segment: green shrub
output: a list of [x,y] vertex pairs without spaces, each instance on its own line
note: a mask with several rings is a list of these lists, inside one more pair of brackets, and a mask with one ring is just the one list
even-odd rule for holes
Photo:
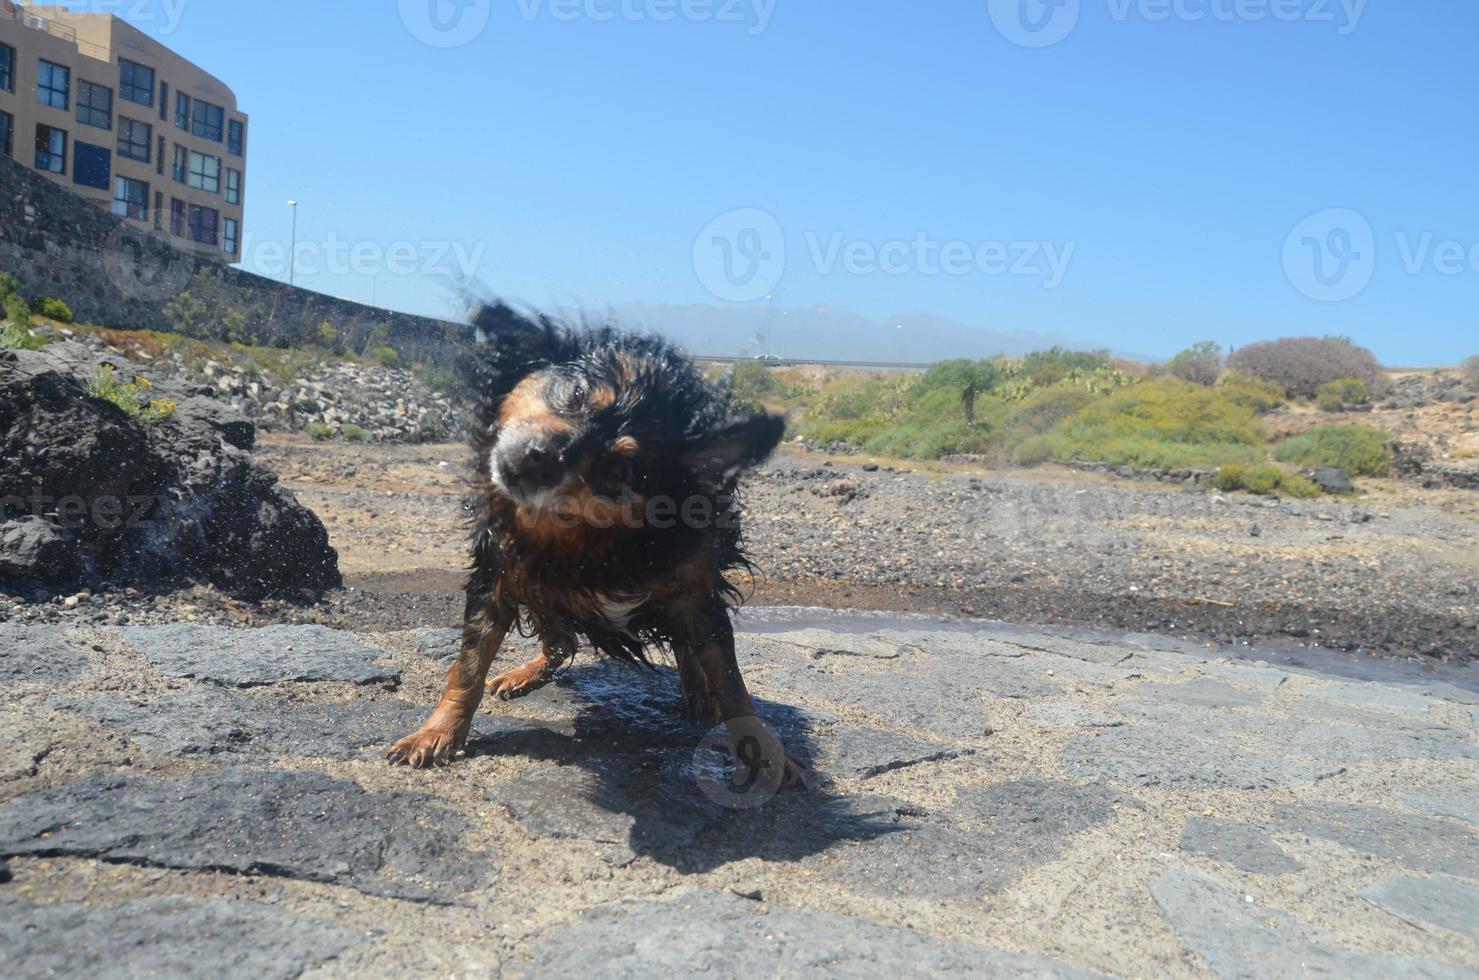
[[735,367],[729,381],[729,391],[731,399],[739,405],[758,406],[764,398],[778,393],[779,385],[771,369],[761,362],[751,360],[738,363]]
[[1262,495],[1281,493],[1289,497],[1302,498],[1313,497],[1320,493],[1318,486],[1303,476],[1272,465],[1263,464],[1250,466],[1228,465],[1219,468],[1213,479],[1213,487],[1226,493],[1239,491]]
[[394,368],[399,366],[400,362],[399,354],[393,348],[386,346],[380,346],[371,350],[369,356],[372,361],[384,368]]
[[162,311],[177,332],[186,337],[202,340],[212,340],[219,339],[219,334],[213,327],[210,309],[205,302],[187,290],[178,294],[166,303]]
[[1345,378],[1325,383],[1318,388],[1316,399],[1318,407],[1325,412],[1339,412],[1350,406],[1367,404],[1368,395],[1365,383],[1359,379]]
[[1262,456],[1263,431],[1254,410],[1242,401],[1215,389],[1167,378],[1134,385],[1097,400],[1059,424],[1052,434],[1056,457],[1165,468],[1257,462]]
[[39,313],[43,316],[64,323],[73,323],[73,313],[64,301],[51,297],[46,297],[41,300]]
[[3,303],[5,319],[14,325],[28,327],[31,314],[30,306],[20,294],[14,292],[4,297]]
[[44,346],[48,341],[46,337],[33,334],[27,325],[8,319],[0,322],[0,350],[37,350]]
[[9,274],[4,272],[0,272],[0,300],[1,300],[19,292],[19,286],[16,280]]
[[325,424],[318,422],[310,422],[305,427],[305,432],[314,439],[322,441],[331,438],[332,434],[330,427]]
[[361,442],[369,442],[373,441],[373,434],[368,430],[355,424],[345,424],[341,429],[341,435],[347,440]]
[[1357,425],[1330,425],[1313,429],[1301,435],[1284,440],[1275,450],[1275,458],[1283,462],[1306,467],[1330,467],[1342,469],[1354,475],[1379,476],[1385,473],[1390,462],[1387,434],[1379,430]]
[[1054,452],[1052,440],[1046,435],[1037,434],[1029,436],[1012,446],[1009,452],[1009,459],[1013,465],[1027,467],[1036,466],[1051,460]]
[[1227,397],[1247,406],[1258,414],[1264,414],[1283,404],[1286,399],[1282,388],[1270,382],[1243,373],[1228,371],[1217,381],[1216,389]]
[[135,377],[133,381],[125,383],[118,380],[112,365],[101,365],[87,384],[87,392],[94,397],[108,401],[122,409],[131,417],[144,424],[155,424],[175,414],[177,406],[173,400],[166,398],[152,398],[150,391],[153,385],[144,377]]

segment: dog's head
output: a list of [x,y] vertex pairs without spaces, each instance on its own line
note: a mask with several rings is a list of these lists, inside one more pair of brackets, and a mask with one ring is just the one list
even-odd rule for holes
[[622,333],[610,328],[570,330],[546,318],[531,319],[500,305],[482,308],[473,321],[481,342],[471,361],[470,377],[482,401],[480,461],[494,492],[525,512],[558,507],[610,521],[615,503],[629,508],[657,495],[719,494],[732,489],[740,474],[769,455],[782,437],[783,419],[765,413],[732,412],[725,396],[708,383],[685,356],[660,339]]

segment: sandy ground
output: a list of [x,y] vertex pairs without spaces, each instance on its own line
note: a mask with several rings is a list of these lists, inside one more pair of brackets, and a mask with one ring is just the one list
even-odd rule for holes
[[[1059,469],[995,472],[953,465],[906,469],[857,457],[828,458],[787,450],[751,480],[744,495],[749,546],[763,575],[748,584],[754,604],[919,611],[1027,622],[1148,630],[1223,644],[1278,643],[1331,647],[1367,653],[1445,659],[1471,657],[1479,648],[1479,494],[1422,490],[1393,481],[1364,481],[1357,496],[1288,502],[1129,481]],[[351,591],[333,599],[328,621],[359,627],[455,625],[465,554],[466,449],[460,445],[364,446],[268,435],[258,453],[327,525]]]

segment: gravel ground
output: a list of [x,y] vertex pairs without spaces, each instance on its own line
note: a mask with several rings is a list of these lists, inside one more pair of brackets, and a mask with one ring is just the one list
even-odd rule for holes
[[[1369,480],[1355,498],[1285,501],[1054,470],[1003,473],[953,468],[902,470],[852,457],[831,459],[787,451],[756,476],[747,489],[749,544],[762,576],[750,584],[753,603],[934,613],[1029,623],[1079,625],[1161,633],[1217,644],[1286,644],[1396,656],[1467,660],[1479,652],[1479,498],[1465,491],[1425,491]],[[268,435],[258,453],[327,525],[350,587],[311,607],[230,602],[207,588],[163,598],[109,594],[28,602],[0,603],[0,615],[25,621],[158,622],[195,619],[228,623],[317,622],[365,630],[457,625],[465,539],[461,524],[465,450],[459,446],[356,446]]]

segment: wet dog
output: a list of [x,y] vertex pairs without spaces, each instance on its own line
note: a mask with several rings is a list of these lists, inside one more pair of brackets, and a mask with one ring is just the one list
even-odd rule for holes
[[[481,343],[466,365],[480,401],[479,435],[475,441],[481,511],[477,519],[460,654],[447,675],[442,701],[418,731],[396,742],[386,753],[390,761],[420,768],[449,762],[462,749],[485,692],[504,700],[528,695],[551,681],[582,639],[602,654],[641,665],[653,648],[670,651],[676,662],[685,714],[736,728],[756,713],[737,664],[730,615],[740,595],[725,573],[747,568],[735,492],[741,474],[770,455],[784,432],[781,417],[738,410],[679,351],[659,339],[622,333],[610,328],[575,329],[498,305],[483,308],[473,320]],[[539,637],[541,652],[528,662],[487,679],[491,663],[511,630]]]

